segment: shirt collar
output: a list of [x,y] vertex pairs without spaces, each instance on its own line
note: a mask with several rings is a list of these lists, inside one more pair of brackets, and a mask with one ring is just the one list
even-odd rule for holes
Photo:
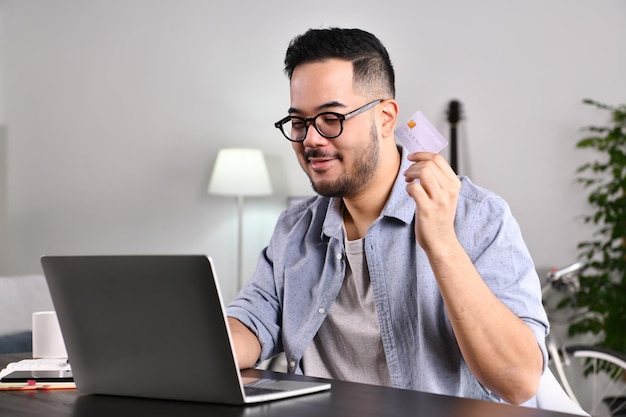
[[398,149],[401,154],[401,163],[399,171],[389,197],[382,212],[382,216],[395,218],[405,223],[409,223],[412,222],[415,212],[415,205],[414,201],[406,191],[406,187],[408,184],[405,180],[404,172],[414,163],[406,158],[410,152],[404,147],[398,145]]

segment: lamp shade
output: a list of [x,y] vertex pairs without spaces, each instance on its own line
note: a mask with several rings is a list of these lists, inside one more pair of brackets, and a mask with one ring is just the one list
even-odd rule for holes
[[208,193],[211,194],[237,196],[260,196],[272,194],[272,188],[266,163],[262,151],[258,149],[244,148],[223,148],[218,153],[208,188]]

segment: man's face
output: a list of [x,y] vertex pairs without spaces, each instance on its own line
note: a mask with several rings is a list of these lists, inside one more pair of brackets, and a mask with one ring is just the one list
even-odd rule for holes
[[[379,143],[373,110],[369,110],[343,122],[343,132],[338,138],[326,139],[317,132],[313,126],[309,126],[305,141],[292,144],[300,164],[308,176],[314,189],[318,194],[326,196],[349,197],[353,196],[361,190],[372,176],[378,165]],[[290,91],[291,95],[290,115],[308,118],[313,117],[322,112],[334,112],[345,114],[366,104],[374,98],[358,94],[353,90],[353,70],[351,62],[337,59],[320,62],[310,63],[296,67],[292,75]]]

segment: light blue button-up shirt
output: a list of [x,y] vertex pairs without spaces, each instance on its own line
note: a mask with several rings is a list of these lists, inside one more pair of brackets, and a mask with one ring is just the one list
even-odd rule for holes
[[[403,162],[389,198],[380,216],[369,228],[365,237],[365,251],[382,339],[392,385],[396,387],[450,395],[499,401],[498,397],[480,384],[470,371],[463,359],[447,316],[439,289],[425,253],[417,243],[414,232],[415,202],[407,193],[403,173],[412,163],[406,159],[407,151],[403,148]],[[341,199],[317,196],[287,209],[280,216],[269,244],[261,253],[256,269],[248,284],[227,307],[227,315],[237,318],[256,334],[262,346],[261,361],[284,351],[290,372],[302,373],[302,356],[320,327],[339,291],[346,273],[347,261],[345,254]],[[547,363],[547,357],[544,340],[548,330],[548,323],[541,301],[540,282],[517,223],[508,206],[500,197],[475,185],[462,176],[455,221],[455,229],[459,240],[483,279],[497,297],[532,329]]]

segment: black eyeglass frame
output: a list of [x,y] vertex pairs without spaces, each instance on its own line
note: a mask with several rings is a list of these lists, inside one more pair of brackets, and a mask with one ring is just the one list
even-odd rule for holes
[[[385,100],[383,99],[377,99],[362,106],[348,113],[344,114],[333,112],[322,112],[311,118],[304,118],[297,116],[293,116],[289,115],[278,121],[273,125],[278,128],[286,139],[292,142],[303,142],[308,134],[309,126],[313,125],[316,131],[323,137],[327,139],[335,139],[343,133],[343,122],[353,117],[374,107]],[[322,132],[318,127],[316,123],[317,118],[326,115],[332,115],[338,118],[340,124],[339,133],[335,135],[328,135]],[[300,139],[292,139],[283,129],[283,125],[295,119],[301,121],[305,127],[305,135]]]

